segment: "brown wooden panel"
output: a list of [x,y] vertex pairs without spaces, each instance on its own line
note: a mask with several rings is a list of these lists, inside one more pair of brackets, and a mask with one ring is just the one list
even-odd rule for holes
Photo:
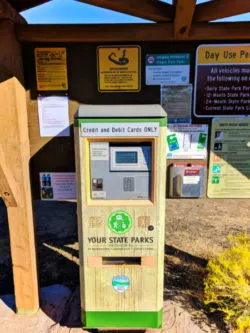
[[22,24],[26,22],[26,20],[20,15],[18,13],[16,9],[12,7],[10,3],[6,0],[1,0],[0,3],[0,19],[7,19],[12,21],[16,23]]

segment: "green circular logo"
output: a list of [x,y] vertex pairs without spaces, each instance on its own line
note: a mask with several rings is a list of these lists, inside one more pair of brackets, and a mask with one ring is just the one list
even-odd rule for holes
[[123,211],[115,211],[109,216],[108,221],[108,225],[111,231],[115,233],[120,234],[128,232],[131,229],[132,225],[132,220],[131,216],[127,213]]

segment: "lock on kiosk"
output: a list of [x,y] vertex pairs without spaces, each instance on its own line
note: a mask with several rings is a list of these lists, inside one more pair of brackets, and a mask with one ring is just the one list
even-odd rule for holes
[[78,196],[78,222],[80,254],[80,275],[82,320],[84,328],[160,328],[162,324],[163,293],[165,222],[166,146],[166,127],[167,121],[166,114],[160,105],[81,105],[75,118],[75,144]]

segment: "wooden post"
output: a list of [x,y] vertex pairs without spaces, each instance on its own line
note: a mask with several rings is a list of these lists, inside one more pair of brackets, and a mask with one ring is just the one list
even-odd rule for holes
[[30,187],[29,165],[30,153],[25,89],[23,85],[23,75],[22,60],[20,46],[15,36],[14,23],[10,20],[6,19],[1,21],[0,18],[0,129],[0,195],[4,200],[7,207],[12,261],[15,291],[16,307],[18,314],[35,313],[39,308],[37,268],[32,203]]

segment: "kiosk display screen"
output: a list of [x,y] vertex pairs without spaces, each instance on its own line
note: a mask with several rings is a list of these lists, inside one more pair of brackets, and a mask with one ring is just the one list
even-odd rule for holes
[[135,151],[126,151],[120,152],[122,151],[117,151],[116,154],[115,160],[117,164],[137,164],[138,162],[138,153]]

